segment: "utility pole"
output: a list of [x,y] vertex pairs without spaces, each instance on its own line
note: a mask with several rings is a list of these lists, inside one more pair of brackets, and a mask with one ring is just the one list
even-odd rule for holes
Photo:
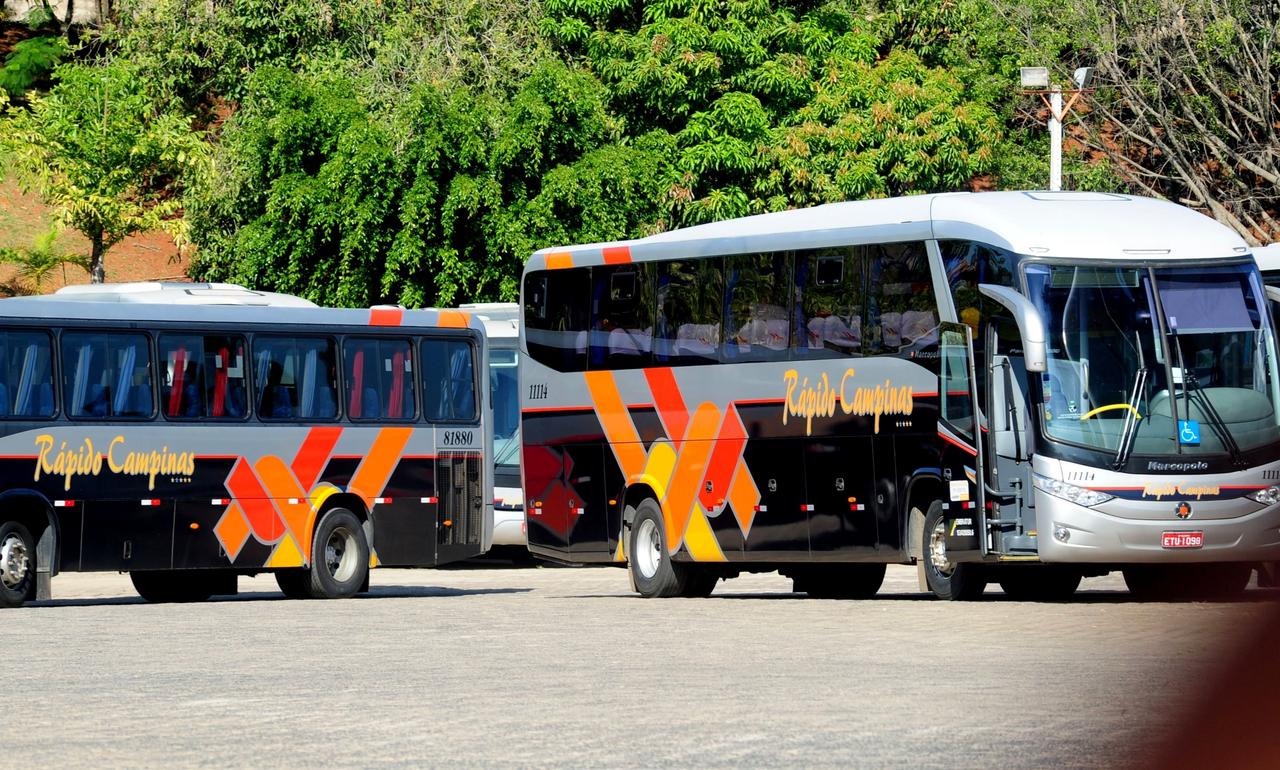
[[1087,92],[1092,75],[1093,67],[1082,67],[1075,70],[1073,77],[1075,88],[1064,91],[1070,95],[1064,106],[1063,99],[1064,90],[1058,85],[1050,83],[1048,67],[1022,67],[1020,74],[1020,81],[1025,93],[1033,93],[1039,96],[1049,109],[1048,127],[1050,135],[1050,170],[1049,191],[1062,190],[1062,160],[1063,122],[1080,97]]

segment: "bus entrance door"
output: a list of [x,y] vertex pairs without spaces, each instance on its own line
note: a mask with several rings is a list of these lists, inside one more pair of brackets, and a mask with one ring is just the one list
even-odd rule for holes
[[940,328],[940,347],[941,365],[939,389],[940,404],[939,433],[943,439],[941,465],[944,482],[943,508],[947,534],[946,552],[952,559],[975,560],[985,555],[985,477],[982,441],[978,440],[978,416],[974,407],[977,402],[972,340],[970,327],[945,321]]

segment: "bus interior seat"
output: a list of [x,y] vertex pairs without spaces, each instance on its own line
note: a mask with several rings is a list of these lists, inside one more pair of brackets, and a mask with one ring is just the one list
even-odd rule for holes
[[303,415],[318,418],[331,418],[336,417],[337,411],[337,406],[333,388],[327,385],[320,385],[315,389],[314,400],[310,415]]
[[109,395],[107,387],[101,384],[93,384],[88,386],[85,399],[78,412],[79,416],[98,417],[104,417],[108,415]]
[[23,412],[34,416],[48,416],[53,414],[54,410],[54,397],[52,384],[48,382],[43,382],[37,386],[35,400],[35,412]]
[[149,416],[152,412],[152,397],[151,388],[145,384],[138,384],[130,387],[127,410],[122,413],[129,416]]
[[242,380],[237,380],[233,382],[229,381],[227,387],[225,400],[224,404],[225,416],[238,418],[245,416],[245,406],[246,396],[245,387]]
[[382,417],[382,411],[379,391],[375,388],[371,387],[366,387],[362,389],[362,394],[359,412],[352,415],[354,417],[369,419],[376,419]]
[[290,418],[294,416],[293,402],[290,390],[287,386],[277,385],[269,390],[270,409],[269,407],[269,416],[273,418]]
[[0,382],[0,417],[5,417],[10,416],[10,405],[8,389],[6,385]]

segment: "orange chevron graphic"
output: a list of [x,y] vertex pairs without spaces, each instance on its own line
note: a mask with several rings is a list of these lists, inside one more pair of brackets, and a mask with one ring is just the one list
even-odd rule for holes
[[690,415],[671,368],[646,369],[644,374],[667,435],[646,449],[620,393],[614,373],[607,371],[591,371],[584,376],[594,407],[614,456],[628,484],[647,483],[658,495],[666,527],[668,549],[674,554],[682,545],[696,561],[725,560],[708,520],[721,514],[728,503],[744,536],[749,533],[761,495],[742,458],[748,436],[738,411],[731,403],[725,412],[713,403],[703,402]]
[[[333,485],[318,481],[343,431],[342,427],[318,427],[310,430],[290,464],[275,456],[264,456],[252,465],[243,457],[238,460],[224,483],[233,500],[213,530],[230,560],[234,561],[250,536],[261,543],[275,546],[265,566],[276,567],[306,566],[310,558],[310,543],[317,513],[330,494],[339,490]],[[367,506],[384,491],[412,433],[413,428],[385,428],[380,431],[346,490],[360,496]]]

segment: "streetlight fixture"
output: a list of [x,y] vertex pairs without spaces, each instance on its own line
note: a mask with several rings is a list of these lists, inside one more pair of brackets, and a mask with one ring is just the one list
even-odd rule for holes
[[1049,69],[1045,67],[1021,67],[1020,72],[1020,83],[1025,93],[1032,93],[1038,95],[1050,110],[1048,125],[1051,142],[1050,173],[1049,190],[1054,191],[1061,190],[1062,162],[1062,123],[1082,95],[1089,91],[1094,67],[1080,67],[1074,71],[1072,80],[1075,87],[1064,92],[1070,95],[1064,107],[1062,96],[1064,91],[1061,87],[1050,83]]

